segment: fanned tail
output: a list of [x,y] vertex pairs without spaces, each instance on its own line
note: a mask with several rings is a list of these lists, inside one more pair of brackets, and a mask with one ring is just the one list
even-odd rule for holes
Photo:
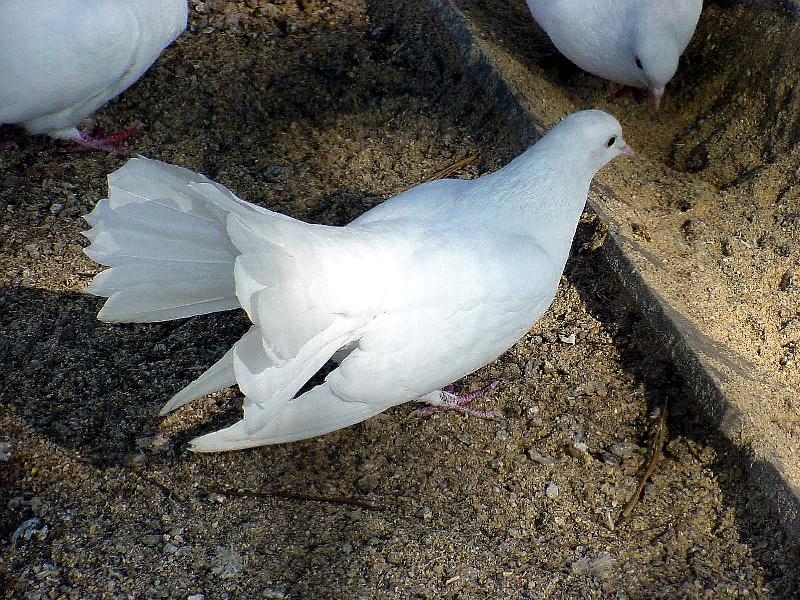
[[364,242],[364,233],[305,223],[240,200],[224,187],[190,171],[148,159],[134,159],[109,177],[109,199],[100,201],[94,211],[85,217],[92,227],[85,235],[92,243],[84,252],[98,263],[111,267],[95,277],[87,292],[108,298],[97,318],[113,322],[146,322],[166,320],[243,307],[254,325],[217,363],[177,394],[161,409],[163,415],[211,392],[237,384],[245,396],[243,420],[229,428],[193,440],[194,451],[220,451],[298,440],[352,425],[384,410],[386,405],[352,401],[339,395],[327,382],[295,398],[297,392],[339,349],[351,349],[382,298],[381,286],[372,285],[381,276],[375,260],[371,272],[362,257],[374,254],[376,244]]
[[[83,251],[95,261],[110,268],[97,275],[85,292],[108,298],[98,315],[98,319],[109,322],[155,322],[238,308],[234,279],[234,264],[239,252],[231,242],[226,229],[227,209],[218,205],[219,188],[204,177],[185,169],[137,157],[109,176],[109,198],[101,200],[85,219],[92,227],[85,235],[92,243]],[[193,186],[203,182],[211,185]]]

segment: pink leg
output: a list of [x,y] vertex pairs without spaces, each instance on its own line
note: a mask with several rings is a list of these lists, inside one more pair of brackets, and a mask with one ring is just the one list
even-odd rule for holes
[[471,403],[476,400],[482,398],[488,394],[497,386],[498,382],[496,381],[479,390],[462,394],[457,394],[452,391],[453,387],[449,386],[443,390],[426,395],[420,401],[429,405],[414,411],[408,416],[415,417],[428,417],[437,412],[444,411],[453,411],[486,420],[503,418],[502,412],[485,410],[472,407]]
[[74,153],[94,151],[103,151],[118,155],[128,155],[127,151],[120,147],[121,142],[139,133],[142,129],[141,124],[119,133],[112,136],[106,137],[102,128],[98,126],[94,136],[82,133],[76,141],[77,145],[66,149],[65,152]]

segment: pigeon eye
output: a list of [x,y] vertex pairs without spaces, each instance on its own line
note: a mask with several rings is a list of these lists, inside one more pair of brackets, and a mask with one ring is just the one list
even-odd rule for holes
[[637,56],[635,56],[635,63],[638,69],[643,69],[643,65],[639,57]]
[[613,136],[609,138],[606,144],[607,149],[608,148],[611,148],[615,143],[617,139],[617,137],[615,136]]

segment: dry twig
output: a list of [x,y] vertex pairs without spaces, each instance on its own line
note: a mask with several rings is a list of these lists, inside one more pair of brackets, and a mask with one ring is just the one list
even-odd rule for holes
[[437,172],[423,181],[422,183],[426,183],[432,181],[446,178],[476,161],[479,155],[477,153],[472,155],[468,156]]
[[629,518],[635,508],[639,502],[645,487],[655,470],[656,464],[663,454],[663,448],[667,434],[667,428],[666,421],[668,412],[666,405],[662,408],[660,417],[657,426],[653,447],[652,455],[645,471],[634,493],[621,512],[617,520],[617,525]]

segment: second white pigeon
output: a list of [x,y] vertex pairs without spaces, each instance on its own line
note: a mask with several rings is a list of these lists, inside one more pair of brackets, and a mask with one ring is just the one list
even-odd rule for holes
[[[133,159],[109,177],[109,196],[84,218],[90,223],[88,257],[109,268],[96,276],[86,292],[108,298],[97,318],[109,322],[156,322],[242,307],[254,325],[219,361],[170,400],[162,410],[162,415],[206,394],[237,384],[244,395],[244,418],[233,426],[192,440],[193,451],[221,451],[305,439],[352,425],[399,404],[413,400],[487,417],[486,412],[469,406],[472,395],[460,396],[442,389],[504,353],[537,322],[554,298],[593,176],[600,168],[619,155],[632,155],[616,119],[602,111],[583,111],[565,118],[536,144],[500,170],[473,180],[441,180],[419,185],[374,208],[343,228],[308,224],[240,200],[226,188],[188,170],[148,159]],[[320,384],[295,398],[300,388],[331,358],[340,364]]]
[[0,0],[0,124],[20,124],[31,134],[46,134],[56,139],[71,140],[89,149],[117,152],[116,145],[125,135],[97,139],[77,130],[81,121],[136,82],[153,63],[161,53],[186,28],[188,11],[187,0]]
[[647,89],[651,92],[655,108],[659,107],[666,86],[676,73],[680,58],[692,38],[702,10],[702,0],[526,0],[535,19],[561,53],[583,70],[603,78],[628,86]]

